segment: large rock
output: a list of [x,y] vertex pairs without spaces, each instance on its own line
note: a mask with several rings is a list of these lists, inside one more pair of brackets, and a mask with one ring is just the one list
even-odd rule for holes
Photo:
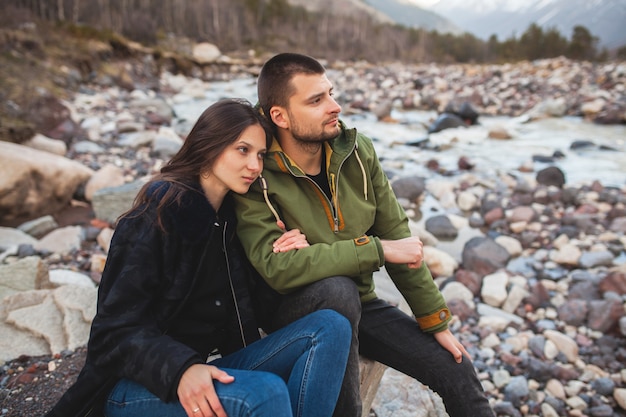
[[103,220],[111,224],[115,224],[120,215],[130,209],[137,194],[146,181],[142,180],[138,180],[118,187],[109,187],[101,189],[95,192],[92,197],[92,204],[96,218]]
[[194,46],[192,54],[195,61],[201,64],[207,64],[212,63],[218,60],[222,54],[221,53],[218,47],[210,43],[204,42],[198,44]]
[[0,142],[0,218],[7,222],[19,219],[28,220],[54,213],[67,205],[79,186],[84,183],[93,175],[93,171],[84,165],[61,156],[23,146],[5,142]]
[[463,268],[469,270],[473,271],[483,276],[490,274],[500,269],[504,269],[511,256],[506,249],[491,239],[486,237],[474,237],[467,242],[463,250],[462,257]]
[[[19,329],[12,325],[5,322],[9,311],[8,299],[0,303],[0,363],[14,359],[22,355],[39,356],[51,353],[47,342],[42,338],[28,331]],[[25,292],[28,293],[37,293],[46,294],[47,290]],[[33,302],[40,302],[44,299],[39,295],[33,295],[38,299]],[[20,297],[27,294],[19,293]]]
[[20,292],[54,287],[49,280],[48,269],[39,257],[34,256],[30,256],[9,264],[4,264],[0,265],[0,302],[7,297]]

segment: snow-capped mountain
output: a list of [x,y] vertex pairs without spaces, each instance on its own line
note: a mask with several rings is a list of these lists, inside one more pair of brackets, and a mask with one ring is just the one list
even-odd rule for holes
[[599,46],[612,48],[626,45],[626,0],[287,0],[292,4],[301,6],[313,11],[325,10],[335,14],[349,15],[362,10],[381,22],[400,24],[409,27],[416,27],[447,33],[459,34],[465,31],[485,40],[494,34],[502,41],[513,36],[519,38],[533,22],[545,29],[556,28],[566,39],[571,37],[574,26],[581,25],[585,27],[595,36],[599,38]]
[[599,46],[614,47],[626,45],[626,0],[405,0],[446,17],[468,32],[485,39],[495,33],[501,41],[512,36],[518,37],[527,29],[530,24],[535,23],[545,29],[556,28],[566,37],[571,37],[573,26],[580,25],[585,26],[593,35],[599,37]]

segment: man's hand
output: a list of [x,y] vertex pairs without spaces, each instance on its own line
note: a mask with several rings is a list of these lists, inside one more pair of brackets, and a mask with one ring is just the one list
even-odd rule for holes
[[310,246],[307,240],[305,235],[298,230],[300,229],[294,229],[287,231],[285,226],[283,222],[279,220],[277,223],[278,227],[284,232],[282,236],[277,239],[273,244],[273,253],[286,252],[295,249],[299,249]]
[[457,363],[461,363],[464,355],[469,358],[469,355],[465,348],[456,338],[449,329],[447,329],[440,332],[435,333],[434,336],[438,343],[452,354],[454,358]]
[[209,416],[228,417],[220,402],[214,388],[213,379],[217,380],[222,383],[227,384],[234,381],[234,377],[212,365],[196,364],[188,368],[183,374],[180,380],[177,391],[178,397],[181,404],[189,417],[207,417]]
[[423,242],[417,237],[414,236],[396,240],[381,240],[381,244],[383,249],[385,260],[387,262],[401,264],[407,264],[409,268],[418,268],[421,266],[423,259]]

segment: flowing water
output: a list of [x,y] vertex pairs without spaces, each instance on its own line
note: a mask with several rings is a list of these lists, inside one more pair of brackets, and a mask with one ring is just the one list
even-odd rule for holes
[[[396,123],[381,122],[371,113],[341,115],[348,127],[353,127],[372,138],[383,165],[389,164],[397,174],[405,176],[416,175],[432,178],[438,175],[427,169],[426,162],[434,158],[444,170],[451,172],[457,170],[458,159],[463,156],[468,158],[475,166],[476,171],[488,176],[506,172],[521,176],[526,175],[518,170],[523,166],[531,166],[535,173],[549,165],[556,165],[565,173],[567,185],[577,186],[597,180],[605,186],[626,187],[626,125],[598,125],[576,117],[551,118],[531,121],[524,117],[479,117],[479,125],[464,128],[448,129],[428,136],[427,128],[437,116],[436,112],[393,110],[391,114]],[[253,79],[237,79],[232,81],[211,83],[211,88],[206,91],[203,97],[194,99],[183,95],[175,97],[174,108],[179,118],[194,122],[207,106],[221,98],[230,97],[240,97],[256,103],[256,85]],[[488,132],[495,128],[504,128],[513,138],[506,140],[489,139]],[[551,163],[531,162],[534,156],[550,157],[557,151],[565,155]],[[570,149],[574,141],[588,141],[592,145],[576,149]],[[423,147],[406,145],[427,139],[428,143]]]

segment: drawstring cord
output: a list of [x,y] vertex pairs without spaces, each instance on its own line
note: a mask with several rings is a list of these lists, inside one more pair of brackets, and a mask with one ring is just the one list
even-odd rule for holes
[[365,169],[363,164],[359,156],[358,149],[358,144],[355,144],[355,155],[361,170],[363,181],[363,186],[364,198],[367,202],[368,197],[367,182],[367,178]]
[[265,201],[277,221],[281,221],[280,217],[271,202],[268,195],[268,187],[266,179],[261,175],[259,177],[259,182],[262,189]]

